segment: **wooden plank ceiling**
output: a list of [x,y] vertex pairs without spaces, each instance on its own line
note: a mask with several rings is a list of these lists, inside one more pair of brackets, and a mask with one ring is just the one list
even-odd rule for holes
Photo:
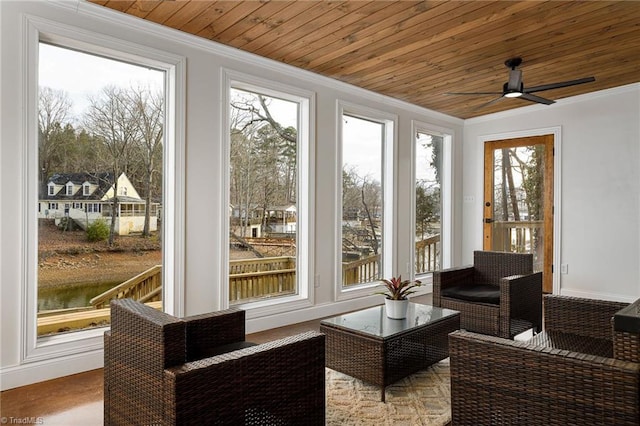
[[200,0],[140,1],[90,0],[103,6],[317,73],[456,117],[468,118],[532,104],[526,100],[503,98],[490,105],[483,105],[501,95],[464,96],[446,94],[450,92],[500,92],[510,73],[504,62],[511,57],[521,57],[524,88],[594,76],[595,82],[535,93],[540,96],[554,100],[640,81],[640,2],[630,1],[315,1],[207,1]]

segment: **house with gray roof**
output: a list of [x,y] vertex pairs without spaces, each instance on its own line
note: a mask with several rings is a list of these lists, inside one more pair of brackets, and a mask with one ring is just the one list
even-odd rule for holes
[[[117,197],[116,226],[116,234],[121,235],[142,232],[144,224],[146,205],[125,173],[120,174],[117,181],[117,194],[115,193],[114,176],[111,172],[101,172],[97,173],[57,173],[51,176],[42,191],[38,204],[38,218],[54,220],[57,226],[63,221],[70,219],[84,229],[95,220],[103,220],[110,224],[112,214],[113,198]],[[158,203],[152,203],[149,227],[150,231],[156,231],[158,226]]]

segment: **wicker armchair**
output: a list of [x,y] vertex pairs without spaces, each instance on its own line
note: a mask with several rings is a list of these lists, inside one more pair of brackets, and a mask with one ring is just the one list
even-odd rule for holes
[[111,302],[111,330],[105,333],[104,364],[104,425],[291,425],[304,424],[325,425],[325,353],[324,334],[310,332],[259,345],[245,343],[245,312],[241,310],[228,310],[184,318],[177,318],[130,299],[122,299]]
[[545,300],[545,330],[526,342],[511,340],[464,331],[457,331],[449,335],[449,345],[451,376],[452,425],[522,424],[527,425],[640,425],[640,372],[638,334],[613,329],[612,318],[616,312],[628,305],[622,303],[546,295]]
[[433,272],[433,306],[461,311],[461,328],[469,331],[509,338],[533,328],[536,332],[542,329],[542,272],[533,273],[533,255],[502,252],[474,251],[474,265]]

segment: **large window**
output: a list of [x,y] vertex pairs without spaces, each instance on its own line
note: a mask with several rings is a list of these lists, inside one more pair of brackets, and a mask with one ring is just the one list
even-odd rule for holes
[[[103,310],[108,308],[110,300],[124,294],[135,299],[161,303],[162,245],[157,216],[149,214],[152,206],[163,203],[163,155],[165,104],[164,72],[42,42],[39,46],[39,72],[38,137],[39,202],[64,203],[64,210],[50,210],[38,216],[38,336],[78,330],[108,324],[108,317]],[[135,215],[123,214],[133,206],[138,207]],[[142,274],[146,278],[132,279]],[[105,215],[105,211],[117,213]]]
[[[26,210],[24,297],[25,321],[21,329],[24,361],[33,361],[100,349],[104,327],[109,325],[109,299],[131,297],[172,312],[176,311],[175,288],[181,286],[177,271],[182,269],[181,234],[182,190],[176,178],[183,166],[176,159],[183,151],[176,118],[178,82],[182,77],[182,58],[153,51],[87,32],[79,34],[72,28],[38,20],[28,21],[28,53],[25,57],[25,89],[29,95],[25,118],[27,131],[25,205]],[[162,219],[157,213],[162,205],[164,213]]]
[[228,256],[229,260],[228,287],[224,289],[228,296],[228,304],[257,307],[304,299],[309,295],[309,260],[312,252],[308,248],[310,223],[309,218],[310,156],[308,122],[309,100],[290,93],[244,82],[231,82],[229,96],[229,175],[228,182],[229,206],[228,215],[229,237]]
[[391,274],[392,238],[390,230],[392,223],[391,207],[393,203],[391,184],[393,177],[393,121],[372,112],[366,111],[354,107],[341,110],[341,132],[340,142],[341,150],[341,192],[340,207],[341,211],[340,236],[341,292],[375,284],[387,274]]
[[423,275],[441,269],[450,263],[450,232],[451,228],[450,187],[451,136],[446,132],[431,130],[427,127],[415,126],[414,122],[415,137],[413,153],[414,157],[414,230],[413,262],[415,275]]

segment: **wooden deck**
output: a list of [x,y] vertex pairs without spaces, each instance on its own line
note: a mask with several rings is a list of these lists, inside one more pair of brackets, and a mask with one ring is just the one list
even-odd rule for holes
[[[162,309],[162,265],[157,265],[90,300],[92,306],[38,313],[37,328],[39,336],[48,334],[95,327],[107,326],[110,321],[109,302],[114,299],[132,298],[148,304],[158,309]],[[255,259],[231,260],[229,270],[229,303],[235,304],[296,293],[296,259],[290,255]],[[373,255],[366,258],[344,263],[342,267],[343,285],[348,286],[380,280],[380,255]],[[427,272],[438,268],[440,237],[436,236],[416,243],[416,273]]]
[[[37,321],[37,332],[38,336],[55,333],[59,333],[73,330],[86,329],[95,327],[108,326],[110,322],[110,308],[92,309],[94,308],[83,308],[84,310],[71,309],[64,312],[59,311],[50,313],[46,315],[39,315]],[[162,309],[162,301],[149,302],[146,304],[160,310]]]

